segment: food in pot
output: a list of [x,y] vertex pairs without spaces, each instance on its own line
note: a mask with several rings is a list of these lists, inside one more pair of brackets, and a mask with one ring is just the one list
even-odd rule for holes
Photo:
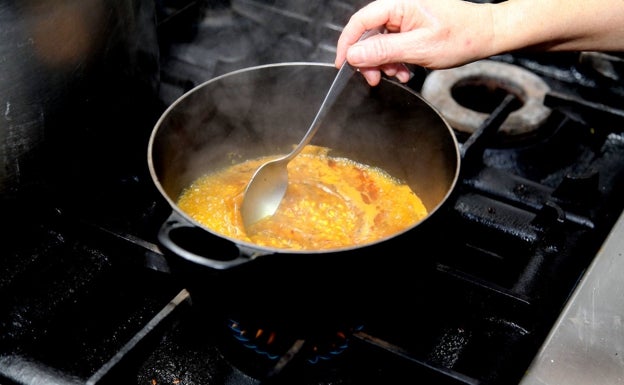
[[246,185],[259,165],[274,157],[266,157],[247,161],[199,178],[183,191],[177,202],[179,208],[195,220],[218,234],[266,247],[302,250],[321,250],[355,246],[376,241],[401,231],[413,225],[427,215],[427,210],[417,195],[405,184],[378,168],[358,163],[349,159],[330,156],[327,148],[309,145],[288,164],[289,182],[285,197],[274,215],[260,220],[248,229],[244,228],[240,210]]

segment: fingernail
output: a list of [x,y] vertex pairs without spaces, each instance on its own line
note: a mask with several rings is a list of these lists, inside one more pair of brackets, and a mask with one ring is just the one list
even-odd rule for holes
[[414,74],[409,73],[399,72],[396,76],[398,80],[402,83],[406,83],[410,80],[413,75]]
[[353,65],[357,65],[363,62],[365,56],[365,52],[364,48],[358,45],[353,45],[355,46],[350,47],[347,54],[349,60],[348,61]]

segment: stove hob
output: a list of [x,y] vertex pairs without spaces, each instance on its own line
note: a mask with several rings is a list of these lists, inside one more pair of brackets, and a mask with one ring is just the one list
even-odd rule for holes
[[[543,78],[550,87],[544,102],[552,111],[548,118],[528,135],[504,135],[497,129],[515,102],[501,99],[488,114],[488,119],[471,133],[459,133],[463,154],[462,177],[449,202],[422,227],[403,251],[378,256],[388,263],[353,266],[362,272],[365,288],[345,300],[357,313],[320,336],[284,333],[278,326],[252,323],[197,302],[180,277],[171,273],[169,259],[155,242],[158,229],[169,213],[169,207],[160,199],[142,163],[117,178],[94,182],[96,195],[84,200],[67,199],[76,195],[36,188],[19,196],[1,197],[3,254],[0,264],[0,377],[5,384],[54,384],[254,384],[258,383],[349,384],[404,382],[406,378],[419,382],[442,384],[511,384],[519,382],[623,208],[624,162],[623,112],[613,105],[622,92],[607,79],[594,80],[579,69],[578,55],[505,55],[492,59],[519,66]],[[295,29],[263,24],[275,11],[284,21],[296,15],[295,2],[282,4],[289,12],[262,1],[244,0],[213,10],[182,39],[171,35],[163,49],[162,104],[166,105],[197,84],[225,71],[272,60],[333,60],[330,43],[338,35],[336,15],[349,15],[354,5],[338,1],[326,2],[341,13],[313,13],[324,22],[315,24],[312,17],[294,17]],[[279,45],[307,47],[308,51],[284,51],[258,54],[266,45],[227,46],[217,63],[203,60],[225,47],[207,39],[214,30],[240,37],[238,44],[255,41],[249,35],[277,37]],[[162,32],[186,17],[197,8],[182,6],[161,24]],[[281,348],[272,350],[256,344],[273,334]],[[420,91],[427,73],[417,73],[408,86]],[[193,35],[204,43],[194,46]],[[409,269],[416,259],[419,269]]]

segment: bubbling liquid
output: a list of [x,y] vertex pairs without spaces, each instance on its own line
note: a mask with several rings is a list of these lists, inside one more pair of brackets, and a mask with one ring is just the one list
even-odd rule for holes
[[344,158],[328,156],[328,148],[309,145],[288,164],[289,183],[285,196],[274,215],[260,220],[248,229],[244,228],[240,210],[246,186],[256,169],[263,163],[275,157],[266,157],[247,161],[201,177],[196,180],[182,192],[177,202],[178,207],[195,220],[218,234],[266,247],[296,250],[321,250],[356,246],[373,242],[397,233],[415,224],[427,215],[427,210],[418,196],[405,184],[378,168],[366,165]]

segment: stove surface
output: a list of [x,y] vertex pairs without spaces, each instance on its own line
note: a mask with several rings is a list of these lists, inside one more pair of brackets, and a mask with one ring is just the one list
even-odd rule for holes
[[[400,253],[386,251],[331,272],[318,284],[323,294],[336,293],[331,302],[341,315],[313,314],[326,322],[322,331],[255,323],[194,299],[183,277],[172,272],[172,258],[159,247],[156,233],[172,211],[153,185],[143,157],[118,173],[103,178],[77,174],[72,187],[42,186],[0,199],[4,239],[0,270],[0,379],[7,384],[355,384],[406,382],[483,385],[589,383],[596,379],[622,384],[622,339],[618,335],[621,286],[615,275],[621,272],[620,263],[624,178],[624,114],[616,105],[623,95],[617,73],[596,73],[596,63],[614,59],[594,53],[552,55],[505,55],[488,60],[536,75],[546,86],[543,103],[549,114],[530,130],[499,129],[523,100],[523,92],[501,85],[489,89],[476,82],[455,91],[461,106],[481,111],[471,128],[455,127],[462,150],[462,174],[455,192],[441,210],[410,236]],[[274,62],[333,62],[333,46],[346,19],[358,6],[357,2],[326,0],[321,2],[234,0],[227,2],[161,1],[158,13],[161,48],[161,111],[190,89],[229,71]],[[305,307],[287,302],[295,293],[277,289],[267,304],[283,313]],[[217,276],[212,282],[216,298],[224,290],[249,290],[258,281],[232,282]],[[420,93],[432,72],[416,69],[408,86]]]

